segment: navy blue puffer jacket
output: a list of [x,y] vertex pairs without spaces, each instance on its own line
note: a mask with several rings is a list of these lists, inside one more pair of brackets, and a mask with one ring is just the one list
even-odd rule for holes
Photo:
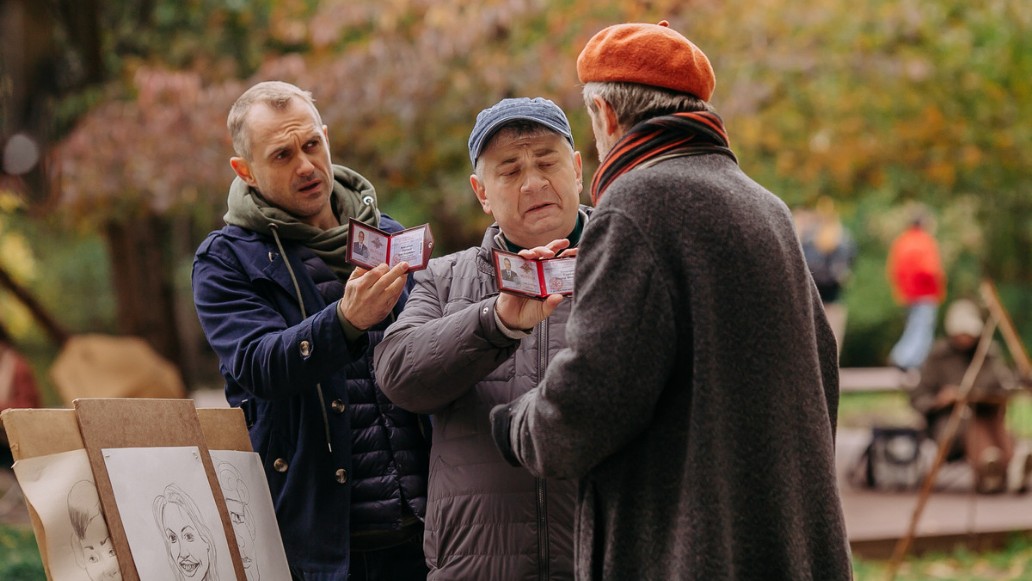
[[[387,325],[403,308],[408,288],[389,318],[370,330],[358,344],[348,346],[336,313],[336,303],[343,294],[343,285],[317,255],[296,242],[283,240],[285,256],[281,256],[274,239],[231,225],[210,234],[197,251],[193,267],[193,295],[201,326],[219,359],[229,405],[244,408],[253,447],[262,458],[290,567],[309,581],[347,579],[350,531],[395,530],[414,517],[422,518],[425,508],[428,453],[419,418],[392,405],[374,385],[371,356]],[[390,232],[403,228],[384,214],[379,227]],[[297,279],[305,312],[300,309],[290,271]]]

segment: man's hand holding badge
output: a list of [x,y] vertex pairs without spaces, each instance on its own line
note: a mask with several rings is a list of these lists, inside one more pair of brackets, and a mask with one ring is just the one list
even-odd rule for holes
[[[563,273],[560,277],[532,274],[526,278],[531,281],[530,287],[502,280],[498,274],[500,294],[496,304],[496,311],[501,322],[510,329],[527,330],[532,328],[549,316],[562,301],[565,294],[573,294],[572,276],[577,248],[569,248],[569,241],[565,239],[558,239],[544,246],[521,250],[516,254],[519,258],[531,264],[554,260],[561,261]],[[570,281],[559,289],[555,288],[555,278]],[[505,253],[495,252],[496,270],[500,273],[498,262]]]

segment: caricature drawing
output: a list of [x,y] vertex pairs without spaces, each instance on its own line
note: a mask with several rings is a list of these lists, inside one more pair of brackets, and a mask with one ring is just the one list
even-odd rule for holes
[[104,581],[121,580],[119,565],[101,509],[100,501],[94,482],[87,480],[79,480],[69,491],[67,498],[68,514],[72,526],[71,547],[77,564],[84,569],[90,581]]
[[168,484],[163,493],[155,498],[152,507],[154,518],[163,536],[169,563],[178,581],[218,581],[216,552],[211,532],[201,519],[199,511],[193,499],[174,484]]
[[228,462],[218,463],[217,470],[219,483],[224,495],[246,575],[247,581],[260,581],[260,573],[255,553],[255,544],[256,530],[255,519],[249,506],[250,492],[239,470]]

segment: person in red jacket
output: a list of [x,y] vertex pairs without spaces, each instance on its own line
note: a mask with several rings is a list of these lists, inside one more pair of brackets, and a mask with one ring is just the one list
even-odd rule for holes
[[909,372],[919,368],[927,356],[934,340],[937,310],[946,295],[946,277],[941,261],[938,245],[928,229],[928,217],[923,213],[914,217],[909,227],[896,238],[890,247],[887,262],[887,273],[896,300],[907,307],[908,313],[903,333],[890,352],[889,358],[891,363],[902,370]]

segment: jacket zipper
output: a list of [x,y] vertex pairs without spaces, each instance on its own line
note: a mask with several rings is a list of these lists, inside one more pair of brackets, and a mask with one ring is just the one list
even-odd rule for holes
[[[537,478],[535,482],[537,500],[538,538],[538,567],[539,579],[546,581],[549,577],[549,547],[547,507],[546,484],[545,480]],[[549,355],[548,334],[548,319],[545,319],[538,327],[538,373],[537,380],[540,384],[548,365]]]

